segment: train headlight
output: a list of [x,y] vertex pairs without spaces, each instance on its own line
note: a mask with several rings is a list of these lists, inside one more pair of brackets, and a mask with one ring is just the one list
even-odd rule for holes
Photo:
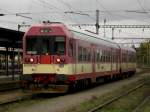
[[30,58],[30,62],[33,62],[34,61],[33,58]]
[[59,64],[61,61],[58,57],[56,60]]

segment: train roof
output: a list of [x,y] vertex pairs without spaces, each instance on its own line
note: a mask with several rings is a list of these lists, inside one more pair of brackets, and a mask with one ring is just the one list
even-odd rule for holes
[[97,44],[99,44],[110,47],[115,48],[119,48],[118,44],[113,41],[99,36],[95,34],[90,33],[86,31],[80,30],[73,28],[69,28],[69,29],[73,34],[74,36],[75,34],[74,38],[83,40]]
[[127,47],[119,45],[122,50],[130,51],[135,52],[136,52],[136,50],[130,47]]
[[[112,40],[108,39],[109,38],[104,38],[92,33],[90,33],[86,31],[81,30],[73,28],[69,28],[70,31],[75,33],[72,33],[76,35],[75,38],[77,39],[86,40],[92,42],[96,44],[100,44],[106,46],[114,48],[121,48],[123,50],[129,51],[136,52],[135,49],[128,47],[122,46]],[[87,36],[82,36],[82,35],[86,35]]]
[[74,38],[90,42],[97,44],[99,44],[110,47],[119,49],[120,48],[124,50],[135,52],[136,52],[135,49],[129,47],[125,47],[120,45],[112,40],[111,40],[107,38],[99,37],[101,36],[85,31],[80,29],[74,28],[66,24],[64,24],[60,22],[54,22],[46,24],[45,23],[43,24],[38,24],[33,26],[41,26],[45,25],[56,26],[63,26],[67,28],[69,28],[67,29],[73,33],[74,36],[75,34]]

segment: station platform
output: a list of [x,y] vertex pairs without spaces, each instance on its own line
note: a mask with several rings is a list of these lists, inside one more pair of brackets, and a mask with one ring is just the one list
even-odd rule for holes
[[30,95],[29,93],[25,93],[19,88],[21,87],[20,84],[20,75],[22,74],[18,74],[14,75],[14,79],[11,74],[10,75],[6,76],[8,75],[0,75],[0,105],[3,104],[19,100],[23,99],[30,96]]
[[33,94],[29,93],[26,93],[21,90],[22,89],[16,89],[18,90],[13,90],[10,92],[11,91],[0,92],[0,105],[9,103],[10,102],[14,102],[20,100],[22,100],[28,98]]
[[7,75],[9,76],[4,75],[0,75],[0,91],[4,91],[16,89],[20,88],[20,74],[14,75],[14,79],[12,76],[13,75]]

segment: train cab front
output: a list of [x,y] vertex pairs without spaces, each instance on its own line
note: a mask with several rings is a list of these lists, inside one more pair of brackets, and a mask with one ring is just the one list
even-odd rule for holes
[[47,25],[43,24],[45,25],[33,26],[28,30],[24,36],[23,41],[23,69],[22,82],[24,87],[29,88],[35,89],[39,88],[47,90],[49,86],[55,85],[64,85],[64,84],[67,80],[68,69],[67,64],[69,62],[68,51],[67,52],[68,37],[66,33],[67,32],[64,26],[63,25],[55,24],[49,24]]

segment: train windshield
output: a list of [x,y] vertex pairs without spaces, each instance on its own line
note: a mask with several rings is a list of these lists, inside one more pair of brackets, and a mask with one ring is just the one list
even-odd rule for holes
[[65,54],[65,38],[60,36],[56,36],[52,37],[53,36],[29,36],[31,37],[27,37],[26,40],[26,52],[27,54],[38,55],[63,55]]

